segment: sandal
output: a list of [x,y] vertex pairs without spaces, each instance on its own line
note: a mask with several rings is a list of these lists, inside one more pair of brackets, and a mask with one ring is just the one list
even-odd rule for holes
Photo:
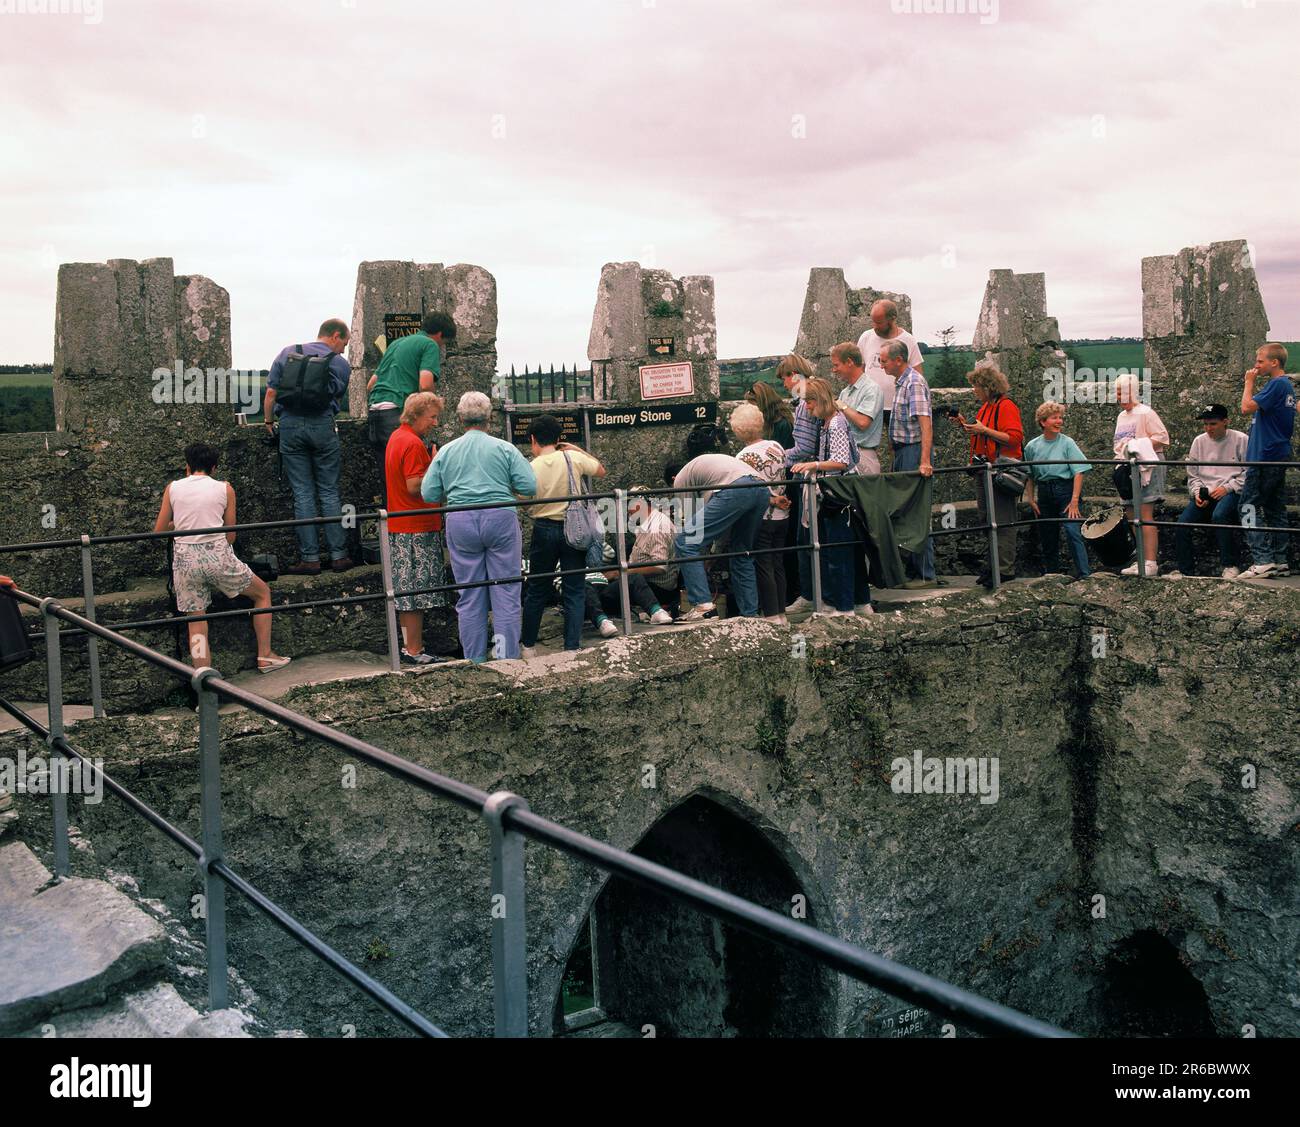
[[258,672],[262,674],[268,673],[285,666],[290,663],[292,657],[275,655],[267,658],[258,657],[257,662]]

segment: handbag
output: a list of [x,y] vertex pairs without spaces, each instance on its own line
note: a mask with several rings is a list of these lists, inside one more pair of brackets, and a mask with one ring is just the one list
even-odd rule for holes
[[[574,549],[585,553],[593,544],[604,541],[604,529],[595,501],[569,501],[564,516],[564,533],[567,544]],[[573,495],[579,493],[569,453],[563,452],[568,474],[569,494]]]
[[1006,495],[1018,497],[1023,493],[1030,475],[1029,467],[1019,460],[1005,455],[999,455],[994,462],[993,479],[994,488]]
[[[992,486],[1002,494],[1017,498],[1022,495],[1030,476],[1030,469],[1021,460],[1007,455],[999,454],[993,460]],[[994,412],[992,430],[998,430],[1001,408],[1005,397],[999,396]]]
[[10,596],[0,595],[0,669],[5,669],[22,664],[32,659],[33,651],[22,617],[18,601]]

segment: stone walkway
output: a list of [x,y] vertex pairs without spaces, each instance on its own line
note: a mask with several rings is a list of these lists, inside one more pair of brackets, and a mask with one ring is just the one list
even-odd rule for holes
[[[278,699],[295,687],[381,676],[390,671],[386,655],[360,651],[343,651],[297,658],[284,668],[265,675],[249,670],[228,678],[232,683],[268,699]],[[973,576],[943,576],[946,586],[925,590],[872,589],[878,613],[904,613],[907,605],[937,601],[973,591],[977,585]],[[562,622],[559,607],[547,608],[537,647],[539,657],[562,653]],[[655,626],[633,621],[633,635],[682,631],[719,622],[715,618],[700,623]],[[66,705],[64,711],[65,725],[70,728],[79,720],[91,718],[92,710],[86,705]],[[1300,590],[1300,574],[1286,578],[1237,581],[1257,586],[1284,586]],[[589,624],[584,624],[583,649],[598,647],[605,642]],[[15,702],[46,725],[47,713],[44,703]],[[1213,577],[1189,577],[1175,581],[1162,576],[1161,582],[1177,582],[1193,585],[1227,582]],[[0,714],[0,735],[21,726],[7,714]],[[1004,586],[1026,586],[1042,582],[1045,577],[1023,577]],[[404,667],[402,673],[417,676],[448,663],[425,667]],[[790,625],[797,625],[815,617],[808,613],[789,615]],[[242,710],[242,705],[227,703],[220,708],[223,714]],[[1145,582],[1132,577],[1131,582]]]

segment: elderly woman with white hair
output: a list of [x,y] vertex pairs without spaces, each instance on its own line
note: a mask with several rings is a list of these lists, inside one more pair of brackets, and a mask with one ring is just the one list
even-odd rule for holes
[[[1129,466],[1116,466],[1115,481],[1121,496],[1126,499],[1125,516],[1131,520],[1134,504],[1139,505],[1142,521],[1154,521],[1154,503],[1164,500],[1166,473],[1162,452],[1170,443],[1170,436],[1160,417],[1151,406],[1140,402],[1140,380],[1136,374],[1124,373],[1115,380],[1116,398],[1121,409],[1115,427],[1113,448],[1116,458],[1124,459],[1133,453],[1143,465],[1140,471],[1141,497],[1132,497],[1132,472]],[[1157,550],[1159,529],[1153,525],[1143,525],[1136,563],[1122,570],[1123,575],[1138,575],[1140,567],[1145,566],[1145,575],[1154,576],[1158,574]]]
[[[785,494],[785,486],[769,486],[769,499],[753,547],[762,553],[756,558],[756,577],[761,614],[771,620],[783,621],[786,608],[786,587],[783,554],[788,522],[791,502]],[[767,482],[781,481],[785,476],[785,449],[779,441],[763,438],[766,417],[757,405],[745,403],[735,408],[730,417],[730,426],[743,447],[735,457],[752,467],[756,477]]]
[[[520,658],[522,533],[515,508],[487,508],[446,513],[446,540],[457,585],[514,578],[516,582],[470,587],[460,591],[457,606],[460,640],[465,657],[478,664],[489,659],[488,609],[490,605],[496,643],[491,658]],[[492,404],[484,393],[473,391],[462,394],[456,409],[464,433],[441,448],[428,467],[420,487],[424,501],[452,506],[507,502],[536,495],[537,481],[532,467],[516,447],[487,433]]]

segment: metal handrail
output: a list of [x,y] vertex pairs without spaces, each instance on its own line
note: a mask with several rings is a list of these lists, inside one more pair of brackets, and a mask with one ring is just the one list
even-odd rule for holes
[[[444,1038],[446,1034],[329,946],[222,862],[216,861],[210,867],[222,880],[242,893],[261,911],[293,938],[306,946],[413,1031],[426,1036]],[[191,855],[197,861],[202,858],[203,851],[201,845],[169,822],[159,813],[117,781],[63,736],[53,739],[50,731],[22,709],[0,696],[0,707],[57,751],[80,760],[83,770],[90,770],[106,789],[119,797],[136,813]]]
[[[52,598],[43,599],[16,588],[0,587],[0,593],[41,610],[48,631],[47,684],[51,727],[45,729],[8,702],[0,702],[60,754],[71,753],[88,762],[63,736],[59,622],[70,623],[192,684],[200,696],[200,802],[203,820],[203,844],[192,841],[131,795],[127,803],[194,855],[205,883],[209,996],[212,1008],[223,1008],[227,997],[224,898],[219,892],[218,880],[237,888],[284,930],[346,976],[414,1029],[435,1037],[441,1032],[324,944],[235,873],[222,860],[218,700],[229,698],[284,726],[345,751],[399,779],[481,814],[491,831],[492,894],[511,906],[500,918],[493,913],[493,953],[497,1036],[527,1036],[527,989],[524,914],[523,840],[530,836],[609,872],[638,882],[709,915],[805,953],[841,973],[987,1033],[1042,1037],[1069,1037],[1063,1030],[849,943],[658,864],[576,832],[530,812],[526,801],[505,791],[493,794],[430,770],[225,681],[214,668],[194,669],[65,608]],[[68,875],[66,792],[55,795],[55,867],[57,876]],[[114,782],[109,789],[126,798],[130,793]]]
[[[795,545],[735,552],[699,553],[670,560],[638,561],[637,566],[664,566],[671,563],[702,562],[804,551],[812,553],[813,602],[816,610],[823,610],[820,568],[822,548],[815,519],[819,505],[816,474],[758,483],[740,482],[700,489],[669,487],[641,490],[631,495],[627,490],[451,505],[390,512],[382,508],[371,512],[157,532],[115,534],[0,546],[0,553],[80,546],[82,555],[84,605],[88,619],[95,617],[92,545],[360,521],[378,522],[383,592],[212,612],[118,623],[118,629],[156,629],[185,624],[326,607],[384,601],[390,669],[398,671],[401,667],[396,598],[527,583],[527,574],[397,591],[393,588],[391,559],[387,543],[389,521],[395,518],[503,508],[523,509],[572,501],[615,500],[618,529],[626,533],[626,505],[630,496],[652,498],[744,488],[773,488],[804,485],[810,516],[810,540]],[[993,463],[932,467],[931,474],[972,473],[980,477],[988,519],[985,523],[929,531],[931,536],[987,534],[992,585],[996,590],[1002,582],[996,559],[999,532],[1042,522],[1069,523],[1069,517],[1037,518],[1035,522],[1016,520],[998,525],[993,503]],[[88,638],[92,706],[97,717],[104,715],[99,657],[94,636]],[[624,634],[632,632],[632,618],[627,583],[629,565],[620,535],[616,568],[622,593]],[[1090,470],[1102,466],[1129,465],[1136,489],[1142,464],[1132,455],[1127,459],[1087,459]],[[1139,506],[1128,520],[1139,543],[1142,527],[1178,527],[1182,522],[1144,520]],[[1212,464],[1235,467],[1300,465],[1292,462],[1228,462]],[[1037,459],[1019,464],[1027,466],[1075,465],[1074,459]],[[1247,531],[1294,534],[1298,530],[1282,527],[1251,525]],[[546,573],[548,579],[580,573],[578,568]],[[1205,461],[1160,461],[1164,465],[1206,465]],[[919,469],[881,476],[921,476]],[[67,631],[67,636],[82,636],[85,631]]]

